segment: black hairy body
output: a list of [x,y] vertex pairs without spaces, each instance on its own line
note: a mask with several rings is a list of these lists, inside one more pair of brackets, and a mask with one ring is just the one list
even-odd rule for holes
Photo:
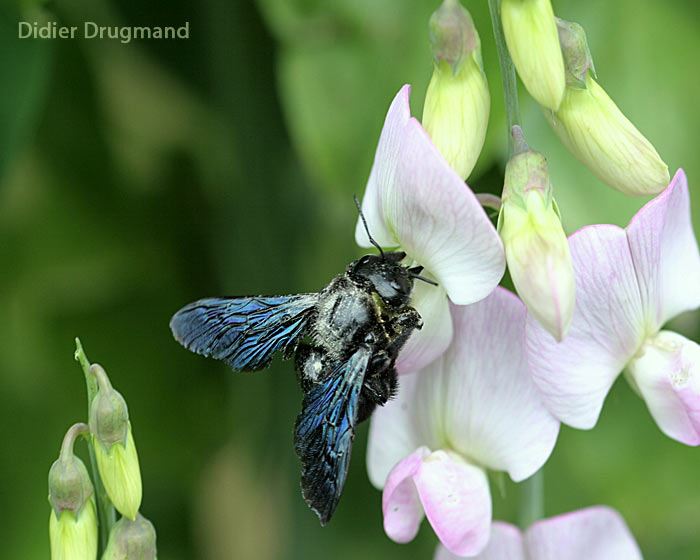
[[395,252],[376,256],[368,255],[352,263],[319,293],[284,296],[270,296],[203,299],[184,307],[172,319],[171,328],[177,340],[192,351],[224,361],[235,370],[246,371],[264,369],[278,350],[286,357],[293,356],[298,379],[304,394],[302,409],[295,426],[295,448],[302,465],[302,494],[323,524],[330,520],[341,496],[346,477],[356,425],[368,418],[376,407],[383,405],[396,393],[398,383],[395,363],[399,353],[414,330],[422,327],[420,315],[409,304],[415,278],[419,278],[420,267],[411,268],[399,264],[406,254]]

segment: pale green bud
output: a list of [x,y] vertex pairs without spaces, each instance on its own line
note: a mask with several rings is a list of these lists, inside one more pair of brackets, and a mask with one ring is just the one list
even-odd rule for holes
[[88,427],[84,424],[75,424],[67,432],[64,438],[59,458],[54,462],[49,472],[49,501],[52,507],[49,522],[50,543],[52,560],[95,560],[97,553],[98,529],[93,487],[88,473],[82,461],[73,454],[73,445],[77,437],[88,432]]
[[111,530],[107,547],[101,560],[156,560],[157,556],[156,543],[156,533],[152,523],[139,513],[133,521],[123,517],[115,524]]
[[125,400],[117,391],[113,389],[105,372],[99,365],[93,364],[89,369],[97,378],[99,389],[90,407],[90,430],[92,434],[96,460],[99,472],[106,491],[115,508],[124,516],[134,520],[140,507],[142,496],[142,486],[139,463]]
[[473,169],[484,144],[490,108],[490,100],[486,78],[482,68],[479,36],[468,11],[455,0],[446,0],[433,15],[430,22],[431,41],[435,62],[433,74],[427,90],[423,113],[422,124],[439,151],[461,178],[466,179]]
[[142,484],[137,453],[130,425],[129,424],[126,443],[115,443],[107,448],[94,437],[95,455],[99,471],[107,493],[114,506],[121,514],[130,519],[134,519],[140,506],[142,497]]
[[76,513],[80,511],[87,502],[92,498],[94,491],[88,472],[82,461],[71,453],[68,457],[61,457],[54,462],[49,472],[49,502],[57,515],[66,510],[72,511]]
[[97,556],[98,534],[97,518],[94,498],[90,498],[78,514],[70,510],[63,510],[58,514],[52,509],[49,522],[51,560],[95,560]]
[[530,94],[541,105],[552,110],[558,110],[563,98],[565,89],[565,77],[564,62],[560,46],[556,23],[550,0],[501,0],[501,17],[504,34],[511,57],[521,79]]
[[583,30],[580,26],[559,20],[560,37],[567,71],[567,87],[563,100],[557,112],[545,111],[545,116],[561,140],[577,159],[583,163],[602,181],[625,194],[636,195],[659,194],[670,182],[668,167],[653,146],[626,117],[593,77],[593,64]]
[[[574,312],[575,290],[573,267],[568,242],[552,194],[552,189],[544,156],[527,148],[521,136],[515,140],[524,150],[513,156],[507,165],[498,229],[504,244],[506,260],[515,288],[531,314],[558,340],[564,339]],[[514,127],[515,134],[520,134],[519,127]]]
[[545,112],[545,116],[560,139],[576,158],[583,163],[602,181],[625,194],[634,195],[647,195],[660,193],[668,184],[670,180],[668,167],[653,146],[625,116],[592,76],[587,75],[585,89],[568,87],[559,111],[555,113]]

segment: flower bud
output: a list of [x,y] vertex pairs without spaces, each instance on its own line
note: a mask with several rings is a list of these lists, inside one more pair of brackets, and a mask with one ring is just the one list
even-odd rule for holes
[[516,290],[532,315],[558,340],[562,340],[566,334],[573,315],[575,294],[573,267],[569,247],[552,194],[546,161],[543,155],[528,148],[525,144],[519,127],[514,127],[514,134],[519,150],[507,164],[501,211],[499,216],[498,229],[504,244],[507,264]]
[[122,517],[113,527],[110,533],[108,545],[101,560],[156,560],[157,556],[156,545],[156,533],[152,523],[138,513],[133,521]]
[[576,158],[587,166],[602,181],[625,194],[636,195],[656,194],[662,191],[670,181],[668,168],[653,146],[624,115],[592,75],[593,65],[582,27],[559,20],[560,39],[564,55],[568,85],[563,100],[557,112],[545,111],[545,116],[560,139]]
[[99,472],[106,491],[115,508],[123,515],[132,520],[136,517],[142,499],[142,487],[139,464],[125,400],[112,386],[103,368],[94,363],[89,369],[96,377],[99,389],[93,400],[90,410],[90,430],[92,434],[96,460]]
[[464,179],[468,177],[475,165],[484,143],[490,108],[490,100],[486,78],[482,68],[480,39],[469,12],[456,0],[446,0],[433,14],[430,21],[430,37],[435,63],[431,80],[426,93],[422,123],[437,148],[453,169]]
[[49,522],[51,556],[52,560],[95,560],[97,553],[97,518],[94,500],[94,490],[86,468],[82,461],[73,454],[73,445],[76,437],[82,433],[87,433],[88,427],[84,424],[76,424],[69,429],[64,439],[59,458],[53,464],[49,472],[49,501],[52,507]]
[[560,46],[556,23],[550,0],[501,0],[501,17],[505,39],[512,59],[522,81],[530,94],[540,105],[555,111],[559,108],[564,95],[565,85],[564,63]]

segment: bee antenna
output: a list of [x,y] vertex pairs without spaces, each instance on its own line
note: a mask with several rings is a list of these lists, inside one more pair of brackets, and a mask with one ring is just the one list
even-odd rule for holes
[[435,286],[440,285],[436,282],[430,279],[420,275],[411,273],[409,276],[414,279],[420,280],[426,283]]
[[365,216],[364,216],[360,202],[356,195],[353,195],[353,198],[356,205],[362,222],[371,244],[378,249],[383,259],[386,258],[384,253],[381,247],[375,240],[371,235],[368,226]]

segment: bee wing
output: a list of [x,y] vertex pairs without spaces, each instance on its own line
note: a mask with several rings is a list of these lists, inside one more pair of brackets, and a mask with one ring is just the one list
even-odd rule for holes
[[186,348],[196,353],[222,360],[235,370],[258,370],[267,366],[277,350],[288,351],[302,334],[312,314],[318,298],[318,294],[301,294],[297,295],[220,298],[207,298],[192,303],[179,310],[171,319],[170,326],[175,338]]
[[345,362],[338,365],[327,379],[312,388],[305,396],[301,413],[297,419],[295,430],[295,449],[302,462],[301,486],[303,495],[307,503],[319,517],[323,526],[329,521],[340,499],[348,471],[356,422],[359,397],[372,351],[363,345]]

